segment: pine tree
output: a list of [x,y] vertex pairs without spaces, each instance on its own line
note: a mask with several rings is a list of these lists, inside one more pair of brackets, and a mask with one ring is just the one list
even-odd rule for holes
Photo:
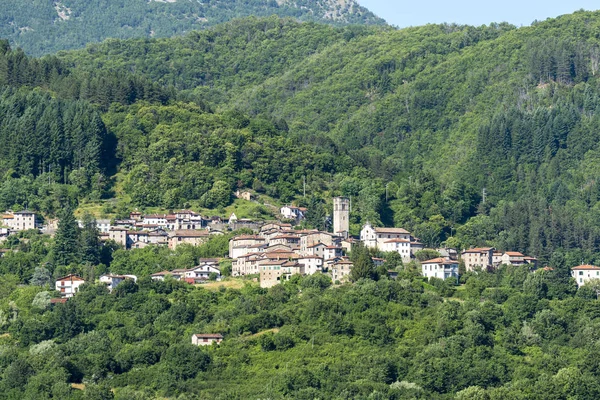
[[83,261],[88,262],[94,265],[99,264],[100,254],[100,246],[99,233],[95,218],[90,214],[86,212],[83,216],[82,221],[83,228],[82,228],[80,237],[81,245],[81,256]]
[[377,280],[377,272],[373,261],[369,252],[369,249],[363,246],[359,245],[353,247],[351,260],[353,260],[353,264],[350,276],[351,281],[355,282],[361,279],[370,279]]
[[68,265],[79,260],[79,228],[74,216],[73,211],[69,204],[60,211],[58,227],[55,238],[54,253],[54,258],[57,265]]
[[313,195],[310,199],[306,216],[306,221],[308,225],[323,232],[326,228],[326,214],[323,202],[318,198]]

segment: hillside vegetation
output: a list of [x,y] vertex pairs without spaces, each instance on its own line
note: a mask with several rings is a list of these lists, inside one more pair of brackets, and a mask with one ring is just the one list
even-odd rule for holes
[[[216,110],[235,110],[251,117],[271,120],[284,127],[285,135],[336,156],[333,180],[306,170],[287,181],[298,195],[303,174],[308,175],[311,194],[343,194],[355,198],[354,230],[365,220],[408,227],[432,247],[443,242],[458,247],[488,243],[502,249],[514,249],[538,256],[544,262],[561,263],[565,256],[594,261],[599,248],[596,169],[599,43],[594,34],[600,23],[599,13],[579,12],[518,29],[505,24],[479,27],[448,25],[435,25],[399,30],[368,28],[335,28],[275,19],[237,21],[175,39],[110,42],[60,56],[67,64],[80,71],[119,71],[147,77],[193,99],[200,99]],[[389,201],[385,203],[385,184]]]
[[271,16],[289,17],[302,21],[315,21],[335,25],[358,24],[372,24],[383,25],[384,21],[353,0],[244,0],[211,0],[202,2],[189,0],[78,0],[44,1],[7,0],[0,3],[0,37],[10,39],[12,45],[23,48],[28,54],[35,55],[49,54],[61,50],[80,48],[90,43],[99,42],[108,38],[170,37],[194,30],[205,29],[236,18],[251,16]]
[[[435,25],[399,30],[383,27],[335,27],[274,17],[241,19],[174,39],[113,40],[36,60],[0,41],[0,210],[29,208],[62,220],[54,238],[31,230],[10,236],[2,245],[0,263],[0,399],[409,399],[590,399],[599,398],[598,282],[578,288],[569,274],[575,264],[600,262],[600,79],[600,13],[579,12],[520,29],[502,23],[479,27]],[[111,242],[101,246],[92,215],[83,215],[83,229],[78,229],[72,208],[100,209],[103,215],[120,218],[136,207],[143,212],[188,207],[225,215],[237,189],[251,189],[264,200],[309,206],[307,228],[323,224],[324,207],[333,195],[352,196],[351,233],[356,234],[364,222],[406,228],[430,247],[488,245],[529,254],[552,267],[532,272],[526,267],[503,266],[494,271],[463,274],[458,283],[433,279],[425,283],[415,262],[403,266],[387,262],[367,279],[335,287],[327,275],[298,276],[267,290],[248,280],[231,280],[207,290],[173,280],[153,281],[149,275],[160,270],[193,267],[200,257],[225,257],[232,232],[214,237],[201,246],[158,247],[126,250]],[[88,282],[66,304],[51,304],[53,278],[77,272]],[[136,274],[139,281],[126,280],[111,293],[93,280],[104,272]],[[222,345],[202,349],[189,343],[193,333],[223,333]],[[263,204],[250,203],[257,216],[268,214]],[[387,268],[397,268],[398,280],[387,280]],[[305,178],[308,197],[301,196]]]

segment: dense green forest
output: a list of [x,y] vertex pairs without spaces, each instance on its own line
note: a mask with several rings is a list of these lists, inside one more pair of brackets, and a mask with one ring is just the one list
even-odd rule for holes
[[[458,290],[450,283],[434,279],[427,283],[409,267],[400,273],[398,280],[364,280],[334,288],[328,276],[320,274],[299,278],[270,289],[261,289],[249,281],[241,288],[197,288],[178,281],[152,281],[147,274],[154,268],[191,265],[202,249],[181,246],[174,254],[156,247],[133,251],[115,250],[112,270],[139,273],[138,284],[125,280],[110,294],[103,286],[86,284],[75,297],[64,304],[50,305],[49,272],[40,266],[29,280],[31,286],[19,286],[18,262],[11,273],[4,262],[0,295],[0,329],[7,333],[0,337],[0,399],[239,399],[258,398],[285,399],[551,399],[596,398],[600,395],[597,334],[597,288],[585,286],[577,291],[574,280],[565,279],[561,270],[530,272],[527,267],[503,267],[496,271],[465,275]],[[192,333],[222,333],[226,338],[220,346],[201,348],[189,344]],[[43,236],[29,236],[12,258],[44,251]],[[86,279],[101,271],[88,267]]]
[[[221,123],[232,123],[228,115],[244,115],[249,122],[233,124],[246,130],[273,138],[279,137],[280,150],[304,160],[278,178],[258,167],[247,139],[229,137],[231,159],[227,163],[222,140],[214,160],[221,172],[215,175],[231,187],[252,185],[286,202],[299,195],[306,175],[310,193],[328,199],[333,193],[353,196],[352,230],[355,234],[364,221],[407,227],[430,246],[446,244],[460,248],[481,244],[522,251],[539,257],[544,263],[570,256],[592,262],[599,256],[596,153],[599,44],[594,35],[600,22],[599,13],[580,12],[518,29],[504,23],[485,26],[431,25],[400,30],[368,27],[334,27],[275,18],[239,20],[174,39],[111,41],[61,55],[59,61],[74,74],[127,74],[163,87],[174,100],[196,103],[208,115],[221,115]],[[123,116],[140,108],[135,105],[131,110],[115,108],[103,116],[109,132],[117,136],[124,192],[136,206],[196,204],[216,180],[203,180],[197,193],[172,193],[168,184],[144,185],[141,189],[156,187],[160,196],[135,193],[135,180],[157,182],[161,180],[144,153],[124,152],[135,131],[152,150],[159,137],[147,134],[155,122],[142,129],[123,126]],[[158,156],[159,166],[175,159],[187,168],[198,168],[192,153],[183,149],[183,154]],[[168,122],[167,136],[174,129],[183,138],[190,128]],[[282,159],[276,149],[265,152],[268,161],[278,163]],[[315,149],[316,155],[304,155],[304,149]],[[141,156],[145,159],[143,165],[131,164]],[[209,168],[205,153],[202,168]]]
[[271,16],[290,17],[300,21],[313,21],[335,25],[358,24],[383,25],[384,21],[353,0],[211,0],[207,1],[177,0],[154,1],[140,0],[79,0],[43,1],[7,0],[0,3],[0,37],[10,39],[12,45],[24,49],[28,54],[35,55],[49,54],[57,51],[78,48],[110,38],[171,37],[195,30],[209,28],[235,18],[251,16]]

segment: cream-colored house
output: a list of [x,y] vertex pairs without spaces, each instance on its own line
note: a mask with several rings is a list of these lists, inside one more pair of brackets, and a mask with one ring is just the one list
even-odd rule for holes
[[205,230],[179,230],[172,233],[168,240],[168,245],[171,250],[175,250],[178,246],[182,244],[186,244],[194,246],[199,246],[203,244],[207,241],[210,236],[209,231]]
[[458,271],[459,265],[458,261],[448,259],[444,258],[437,258],[431,260],[425,261],[421,263],[422,275],[427,278],[432,278],[432,277],[441,279],[456,278],[458,277]]
[[580,265],[571,269],[571,275],[576,281],[579,288],[584,285],[588,282],[592,280],[600,280],[600,267],[589,265]]
[[466,271],[473,271],[477,269],[481,269],[485,270],[493,267],[493,256],[495,249],[491,247],[486,247],[484,248],[475,248],[464,250],[461,254],[461,258],[465,265]]
[[214,344],[212,343],[220,344],[223,340],[223,336],[220,334],[196,334],[192,335],[192,343],[193,345],[202,346],[208,346]]

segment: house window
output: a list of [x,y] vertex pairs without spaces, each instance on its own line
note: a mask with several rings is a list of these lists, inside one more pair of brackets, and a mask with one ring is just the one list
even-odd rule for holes
[[208,342],[208,339],[207,338],[203,338],[203,342],[206,342],[204,343]]
[[579,275],[582,276],[583,276],[583,271],[579,271]]

